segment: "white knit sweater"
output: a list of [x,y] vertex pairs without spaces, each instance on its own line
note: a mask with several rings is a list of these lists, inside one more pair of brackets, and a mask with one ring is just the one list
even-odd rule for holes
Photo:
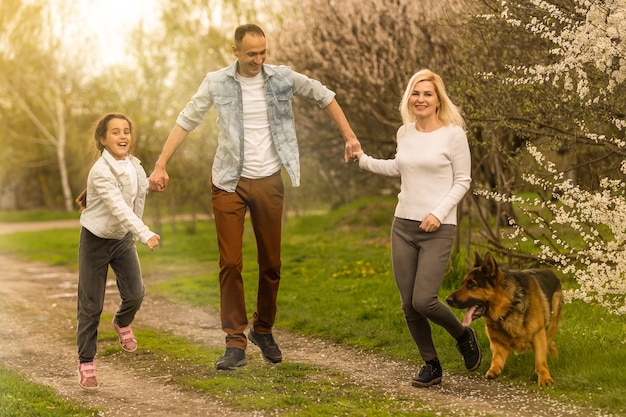
[[467,137],[462,128],[454,125],[445,126],[432,132],[425,133],[415,130],[415,124],[400,127],[397,133],[397,146],[395,158],[383,160],[364,155],[360,158],[359,167],[381,175],[401,177],[401,186],[395,213],[396,217],[412,220],[421,221],[431,212],[442,224],[457,224],[457,206],[470,187],[471,179],[471,157]]

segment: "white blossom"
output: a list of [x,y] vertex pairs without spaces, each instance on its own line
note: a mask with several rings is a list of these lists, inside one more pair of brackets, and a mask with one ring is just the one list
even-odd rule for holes
[[[577,299],[603,306],[612,313],[626,315],[626,185],[623,180],[611,178],[599,178],[599,187],[595,190],[587,190],[567,179],[566,175],[531,142],[526,149],[539,168],[521,176],[524,181],[552,195],[554,199],[547,201],[533,197],[524,198],[485,190],[475,190],[475,194],[495,201],[511,203],[525,217],[529,228],[546,229],[540,236],[532,234],[518,222],[509,219],[510,230],[505,235],[515,245],[532,243],[538,250],[538,258],[553,265],[563,273],[574,277],[578,286],[566,292],[566,301]],[[576,14],[565,13],[556,0],[530,0],[538,15],[523,19],[515,14],[519,7],[514,1],[503,0],[500,4],[503,11],[498,15],[490,15],[488,19],[501,19],[513,26],[523,28],[530,33],[551,42],[552,63],[547,65],[507,66],[510,76],[503,78],[503,82],[513,85],[542,85],[548,83],[566,92],[563,102],[578,103],[582,106],[601,102],[610,96],[626,79],[626,0],[572,0]],[[626,145],[623,133],[626,129],[626,119],[615,117],[609,120],[621,135],[612,137],[590,131],[583,120],[573,120],[581,134],[590,141],[624,150]],[[574,245],[568,241],[568,233],[580,236]],[[604,75],[602,84],[598,82],[597,73],[589,74],[591,68]],[[620,171],[626,175],[626,159],[620,163]],[[479,74],[484,78],[495,79],[496,75],[492,73]]]

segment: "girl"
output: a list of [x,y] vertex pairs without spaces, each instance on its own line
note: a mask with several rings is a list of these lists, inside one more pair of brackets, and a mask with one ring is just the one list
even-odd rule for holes
[[355,153],[361,168],[383,175],[402,177],[391,235],[392,267],[408,329],[425,364],[412,382],[412,386],[423,387],[441,383],[442,370],[431,335],[430,321],[441,326],[457,340],[457,347],[464,358],[466,368],[473,371],[479,367],[482,358],[474,330],[463,325],[449,308],[436,298],[444,277],[457,221],[457,205],[469,189],[471,181],[471,167],[470,152],[464,128],[465,124],[459,111],[446,94],[444,83],[439,75],[425,69],[414,74],[407,85],[400,107],[403,123],[397,133],[397,148],[395,159],[381,160],[372,158],[360,151]]
[[79,273],[77,315],[77,340],[79,363],[80,387],[90,390],[98,388],[94,360],[97,348],[97,333],[103,306],[109,264],[115,274],[121,301],[113,320],[113,326],[117,333],[122,347],[125,351],[132,352],[137,349],[137,341],[130,326],[143,300],[144,289],[134,236],[152,250],[159,244],[160,236],[151,231],[141,220],[148,188],[147,176],[138,159],[130,154],[132,142],[132,121],[124,115],[111,113],[104,116],[96,123],[94,138],[96,146],[101,155],[89,172],[86,189],[77,200],[81,208],[81,229],[78,258]]

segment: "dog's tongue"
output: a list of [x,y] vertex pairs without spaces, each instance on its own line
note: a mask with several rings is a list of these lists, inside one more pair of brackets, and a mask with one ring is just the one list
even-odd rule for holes
[[468,308],[465,313],[462,324],[464,325],[462,326],[469,326],[471,323],[473,319],[473,314],[477,307],[475,306],[471,306],[473,307]]

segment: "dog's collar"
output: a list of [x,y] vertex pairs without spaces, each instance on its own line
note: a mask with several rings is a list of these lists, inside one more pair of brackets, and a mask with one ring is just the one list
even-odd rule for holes
[[499,321],[504,321],[513,311],[518,304],[520,304],[520,301],[514,301],[510,306],[506,313],[498,318]]

